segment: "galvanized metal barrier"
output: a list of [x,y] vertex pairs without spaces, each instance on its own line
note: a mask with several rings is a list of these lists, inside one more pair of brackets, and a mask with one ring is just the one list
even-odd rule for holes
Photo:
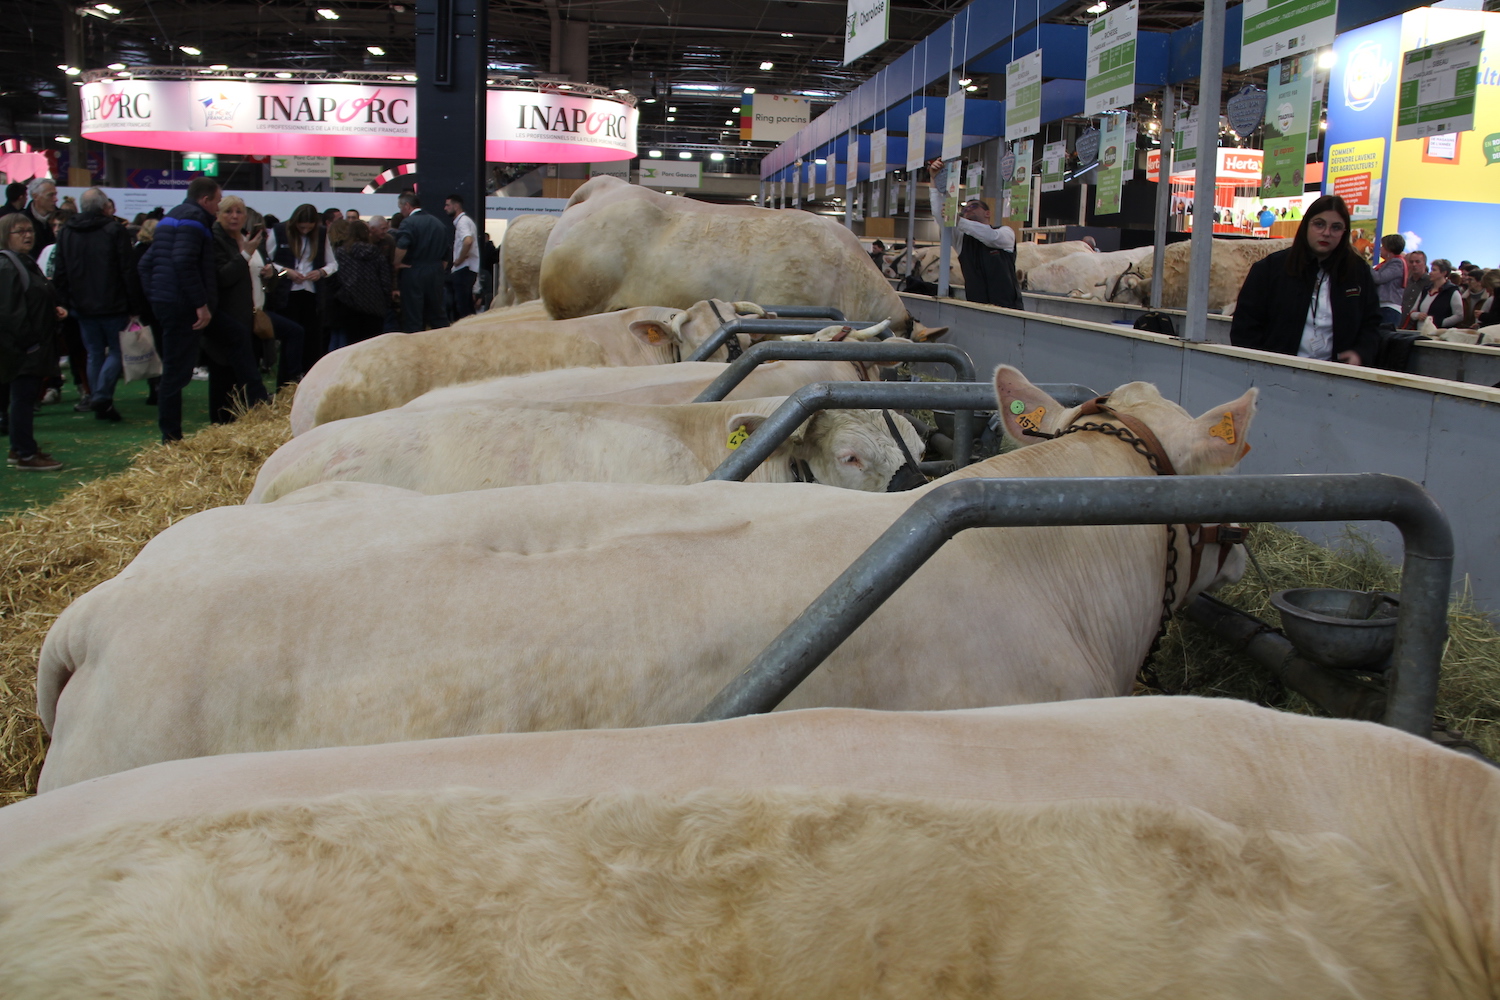
[[[975,371],[972,360],[967,353],[950,344],[918,344],[901,341],[896,343],[768,341],[756,345],[730,363],[726,371],[695,398],[694,402],[721,401],[760,364],[776,360],[840,361],[873,363],[902,361],[947,364],[953,369],[955,381],[974,383]],[[974,427],[972,410],[955,411],[954,424],[954,456],[961,452],[967,457],[971,455]]]
[[961,530],[978,527],[1182,523],[1187,522],[1384,520],[1400,529],[1404,546],[1400,606],[1383,723],[1423,737],[1429,735],[1435,708],[1453,560],[1453,537],[1445,515],[1425,489],[1405,478],[1381,474],[1322,475],[1048,479],[973,479],[945,484],[926,493],[706,706],[695,721],[711,721],[771,711],[945,543]]
[[841,310],[828,306],[784,305],[763,305],[762,308],[768,313],[774,314],[776,318],[790,319],[807,318],[822,318],[841,322],[845,320],[845,315]]
[[777,336],[814,334],[836,322],[861,328],[875,325],[878,321],[860,321],[854,322],[843,320],[778,318],[737,318],[724,324],[706,338],[685,360],[692,361],[705,360],[728,342],[730,338],[739,334]]
[[[994,387],[988,383],[962,382],[819,382],[803,386],[787,398],[705,481],[720,480],[743,481],[816,411],[828,409],[883,408],[916,409],[938,408],[955,411],[955,416],[965,411],[995,409],[996,400]],[[1037,387],[1050,393],[1062,405],[1073,406],[1095,397],[1092,391],[1080,386],[1043,384]],[[967,466],[971,456],[972,436],[961,442],[955,433],[954,462],[956,467]],[[1087,394],[1078,399],[1077,391]]]

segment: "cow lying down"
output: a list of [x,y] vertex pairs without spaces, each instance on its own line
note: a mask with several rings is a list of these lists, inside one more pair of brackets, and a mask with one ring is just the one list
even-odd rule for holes
[[[39,784],[43,790],[161,760],[252,750],[359,744],[494,732],[654,725],[689,720],[930,486],[900,493],[864,493],[813,485],[709,482],[691,486],[568,483],[417,497],[401,492],[364,498],[217,508],[185,518],[155,537],[124,571],[74,602],[57,620],[43,645],[37,707],[53,741]],[[970,529],[949,542],[791,697],[787,707],[954,708],[1127,694],[1161,620],[1168,533],[1161,525]],[[1246,449],[1256,390],[1194,419],[1146,383],[1131,383],[1112,392],[1109,405],[1151,427],[1179,474],[1213,474],[1232,468]],[[959,470],[940,482],[973,477],[1151,476],[1146,459],[1116,436],[1085,431],[1030,445]],[[1063,408],[1014,369],[1002,365],[994,382],[1008,432],[1019,438],[1024,423],[1051,432],[1071,424],[1080,408]],[[1219,546],[1204,550],[1199,573],[1190,573],[1186,531],[1175,532],[1178,605],[1215,580]]]
[[1494,998],[1500,966],[1500,774],[1480,763],[1379,725],[1288,715],[1230,700],[1155,697],[1084,701],[940,713],[793,711],[701,725],[497,736],[173,761],[62,789],[0,809],[0,982],[13,1000],[106,996],[127,1000],[185,996],[430,997],[1050,997],[1107,1000],[1147,997]]
[[[587,401],[475,404],[438,409],[395,409],[321,425],[281,446],[264,464],[246,503],[270,502],[306,486],[335,479],[379,483],[430,494],[560,482],[598,482],[687,484],[703,482],[786,398],[769,398],[661,405]],[[918,470],[910,466],[879,410],[825,410],[816,412],[747,479],[756,482],[810,481],[855,490],[907,489],[925,482]],[[906,452],[919,462],[925,445],[912,424],[894,415],[893,424],[904,433]]]
[[[385,334],[329,353],[317,362],[300,383],[291,412],[291,433],[300,435],[317,424],[392,408],[439,387],[528,372],[579,367],[660,365],[670,363],[691,352],[726,321],[737,317],[736,304],[703,300],[687,309],[644,307],[568,320],[501,321],[480,322],[417,334]],[[721,348],[714,361],[728,357]]]

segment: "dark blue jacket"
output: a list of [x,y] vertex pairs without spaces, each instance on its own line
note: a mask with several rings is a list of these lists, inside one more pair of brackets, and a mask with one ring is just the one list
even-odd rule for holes
[[157,225],[151,245],[139,264],[139,274],[146,296],[153,304],[175,304],[192,309],[207,305],[211,310],[217,305],[217,280],[212,232],[213,218],[195,202],[186,201],[171,210]]

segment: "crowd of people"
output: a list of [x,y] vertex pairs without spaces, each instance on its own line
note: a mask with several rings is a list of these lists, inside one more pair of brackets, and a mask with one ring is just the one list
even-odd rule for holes
[[157,407],[157,421],[164,443],[182,438],[182,393],[194,378],[207,379],[211,422],[232,422],[240,407],[269,399],[264,377],[274,374],[276,388],[296,382],[324,353],[386,333],[441,328],[487,304],[493,294],[489,272],[499,252],[469,216],[457,194],[444,201],[449,224],[426,212],[411,190],[398,196],[399,213],[389,219],[302,204],[284,221],[262,214],[206,176],[191,181],[182,204],[123,220],[103,188],[88,188],[74,205],[49,179],[9,185],[0,215],[0,433],[9,437],[7,466],[25,471],[61,470],[63,462],[40,449],[34,435],[33,414],[43,405],[62,402],[64,357],[79,395],[74,409],[114,423],[124,419],[113,398],[124,367],[122,334],[149,327],[161,372],[150,378],[148,403]]

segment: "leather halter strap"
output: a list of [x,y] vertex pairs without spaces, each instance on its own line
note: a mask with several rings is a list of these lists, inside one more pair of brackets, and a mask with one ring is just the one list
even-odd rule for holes
[[[731,335],[724,345],[727,353],[728,362],[732,362],[741,356],[743,352],[737,335]],[[719,320],[721,327],[731,322],[725,319],[714,300],[710,299],[709,304],[715,316]]]
[[[1190,564],[1189,587],[1197,578],[1201,567],[1204,548],[1210,544],[1220,545],[1216,573],[1222,571],[1233,545],[1245,543],[1248,530],[1238,525],[1185,523],[1190,545]],[[1075,418],[1098,415],[1119,423],[1135,435],[1152,454],[1155,461],[1154,471],[1162,475],[1177,475],[1175,468],[1156,435],[1143,421],[1108,406],[1108,396],[1100,396],[1083,404]]]

